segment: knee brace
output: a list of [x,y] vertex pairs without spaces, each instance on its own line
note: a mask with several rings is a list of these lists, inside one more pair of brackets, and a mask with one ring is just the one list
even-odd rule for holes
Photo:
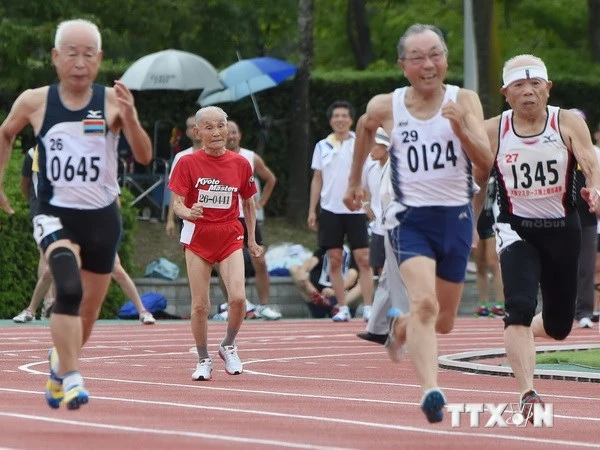
[[504,317],[505,328],[510,325],[516,325],[531,326],[532,321],[535,314],[536,303],[537,303],[535,299],[533,299],[522,297],[520,298],[510,298],[505,301],[505,309],[506,313]]
[[81,302],[83,293],[81,278],[77,261],[75,254],[69,248],[61,247],[53,250],[50,254],[48,259],[48,263],[54,279],[55,285],[55,302],[53,308],[53,313],[77,316],[79,311],[79,306]]
[[572,327],[572,320],[570,321],[563,321],[555,323],[547,323],[547,321],[544,321],[544,329],[547,334],[551,337],[556,340],[564,340],[570,334]]

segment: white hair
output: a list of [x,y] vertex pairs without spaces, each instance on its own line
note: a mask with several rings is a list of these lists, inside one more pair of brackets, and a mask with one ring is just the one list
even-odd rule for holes
[[211,113],[216,113],[222,116],[222,117],[226,122],[228,117],[226,113],[222,108],[215,106],[207,106],[202,108],[201,108],[196,112],[195,116],[195,120],[196,124],[200,123],[201,120],[206,114]]
[[94,34],[96,39],[97,45],[97,51],[100,51],[102,48],[102,43],[101,34],[98,28],[95,24],[90,21],[83,19],[74,19],[61,22],[57,27],[54,43],[54,47],[58,49],[62,41],[63,35],[66,29],[73,25],[79,24],[88,27]]
[[511,58],[506,61],[503,67],[503,76],[505,76],[508,71],[515,68],[525,66],[537,66],[547,71],[546,65],[542,59],[536,56],[529,54],[521,54],[515,56]]

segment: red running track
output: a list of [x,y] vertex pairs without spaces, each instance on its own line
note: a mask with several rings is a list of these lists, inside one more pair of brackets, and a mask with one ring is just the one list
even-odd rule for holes
[[[452,427],[448,412],[441,424],[429,425],[418,407],[421,393],[409,361],[391,364],[382,346],[360,340],[354,335],[364,329],[363,322],[304,321],[246,321],[237,340],[245,370],[242,375],[228,376],[216,351],[225,329],[225,323],[209,323],[209,347],[214,362],[213,379],[207,383],[190,380],[196,362],[189,322],[160,322],[153,326],[118,323],[98,323],[82,355],[82,372],[91,395],[90,403],[77,411],[51,410],[45,403],[42,392],[46,377],[46,353],[51,344],[48,327],[37,325],[0,327],[0,374],[0,448],[116,449],[127,448],[161,449],[208,448],[397,449],[402,448],[439,449],[489,448],[520,449],[600,448],[600,385],[570,381],[536,380],[536,386],[545,401],[554,404],[554,428],[483,427],[490,415],[483,414],[480,428],[470,428],[468,417],[463,417],[460,428]],[[517,387],[513,378],[441,370],[439,380],[450,403],[509,403],[517,401]],[[498,320],[462,318],[452,334],[440,337],[439,354],[502,347],[502,321]],[[564,344],[598,343],[597,331],[575,330]]]

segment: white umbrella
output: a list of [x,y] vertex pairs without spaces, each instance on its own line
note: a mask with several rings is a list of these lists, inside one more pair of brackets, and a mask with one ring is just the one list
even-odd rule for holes
[[134,62],[121,77],[121,81],[130,89],[137,90],[192,90],[199,89],[216,90],[223,89],[223,85],[219,80],[217,70],[205,59],[192,53],[171,49],[146,55]]

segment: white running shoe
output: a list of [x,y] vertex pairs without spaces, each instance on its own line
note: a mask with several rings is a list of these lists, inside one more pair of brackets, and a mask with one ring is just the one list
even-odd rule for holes
[[149,311],[144,311],[139,314],[139,319],[142,324],[155,324],[156,320],[153,316]]
[[227,346],[220,345],[219,348],[218,353],[221,358],[225,363],[225,369],[228,374],[233,375],[237,375],[243,373],[243,366],[241,361],[237,353],[237,346],[233,345]]
[[345,306],[340,306],[339,309],[338,313],[333,316],[332,319],[335,322],[345,322],[350,321],[351,317],[349,309],[347,305],[343,305]]
[[211,379],[212,365],[212,360],[209,358],[203,358],[197,365],[196,369],[192,375],[192,379],[198,381],[207,381]]
[[593,324],[590,318],[586,317],[583,318],[578,321],[578,327],[581,328],[593,328]]
[[273,309],[268,305],[258,305],[255,312],[257,314],[259,318],[262,318],[266,320],[278,320],[282,318],[282,314],[278,312]]
[[367,322],[369,321],[371,313],[371,305],[364,305],[363,307],[363,311],[362,316],[364,321]]
[[35,321],[35,318],[33,314],[29,310],[25,309],[20,313],[16,316],[12,318],[15,323],[24,323],[28,322]]

